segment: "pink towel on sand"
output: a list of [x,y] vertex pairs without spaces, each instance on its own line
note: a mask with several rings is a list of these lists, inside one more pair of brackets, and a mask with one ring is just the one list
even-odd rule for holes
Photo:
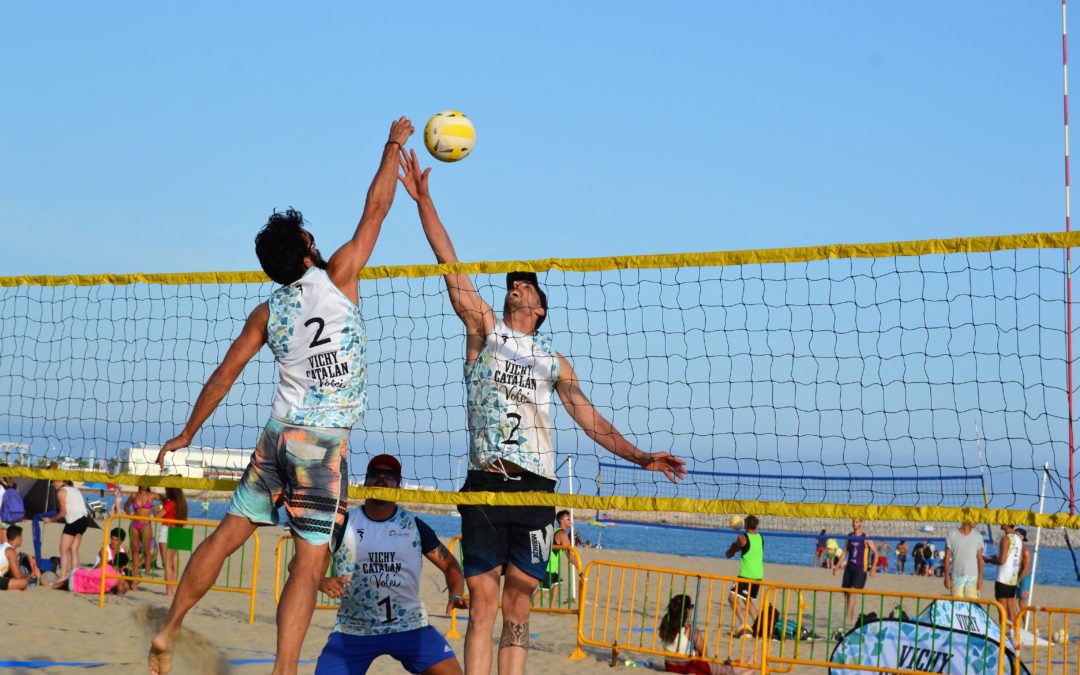
[[[69,587],[72,592],[88,594],[96,594],[100,593],[101,585],[102,567],[92,569],[80,568],[74,569],[70,580]],[[118,579],[110,577],[106,578],[105,585],[106,592],[112,591],[118,583]],[[118,574],[116,570],[107,564],[109,575],[114,575]]]

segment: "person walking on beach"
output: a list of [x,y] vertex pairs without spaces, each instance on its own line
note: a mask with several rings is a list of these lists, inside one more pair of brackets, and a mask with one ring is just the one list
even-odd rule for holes
[[281,286],[256,307],[203,389],[181,434],[165,443],[157,458],[162,468],[168,453],[189,446],[195,434],[225,396],[247,363],[266,345],[271,348],[281,373],[269,419],[235,492],[228,513],[213,533],[198,546],[185,568],[164,625],[152,640],[148,660],[152,673],[170,672],[172,653],[185,615],[211,587],[226,557],[241,547],[259,525],[277,524],[277,507],[284,502],[295,541],[295,552],[277,612],[277,650],[273,674],[295,673],[302,645],[316,602],[316,590],[329,564],[329,543],[336,529],[343,525],[347,492],[347,442],[350,428],[362,418],[367,404],[366,334],[359,307],[358,274],[368,261],[394,197],[398,151],[414,131],[411,122],[403,116],[393,122],[359,222],[352,237],[325,262],[299,211],[274,212],[256,237],[255,250],[265,273]]
[[1031,590],[1033,579],[1032,553],[1030,545],[1028,544],[1027,533],[1024,528],[1016,528],[1015,532],[1021,538],[1022,554],[1021,567],[1028,571],[1019,578],[1017,594],[1018,606],[1018,611],[1022,611],[1025,607],[1030,606]]
[[1008,622],[1012,624],[1019,612],[1019,603],[1017,595],[1019,581],[1028,571],[1023,565],[1023,548],[1021,538],[1014,530],[1013,525],[1001,525],[1003,534],[998,547],[997,555],[993,557],[984,556],[984,562],[998,565],[998,573],[995,585],[995,599],[1002,603],[1006,611]]
[[[862,520],[856,517],[852,522],[852,532],[848,535],[841,558],[833,572],[834,576],[838,568],[843,567],[842,589],[864,589],[868,577],[874,576],[876,568],[877,548],[873,541],[868,539],[862,528]],[[856,593],[846,592],[846,623],[850,626],[854,624],[856,605]]]
[[974,522],[963,522],[960,527],[949,531],[946,537],[946,546],[943,564],[943,578],[945,588],[951,591],[952,598],[978,598],[983,585],[984,562],[983,557],[983,542]]
[[826,530],[822,529],[815,541],[815,553],[813,559],[812,566],[816,568],[825,561],[826,549],[828,538],[826,535]]
[[[424,557],[442,572],[448,595],[446,614],[455,609],[468,609],[468,603],[463,599],[464,577],[460,565],[427,524],[392,501],[369,498],[363,504],[349,511],[346,526],[335,531],[332,544],[334,567],[342,575],[325,577],[319,584],[319,590],[341,601],[334,629],[320,655],[315,668],[316,675],[361,675],[367,672],[373,660],[384,654],[396,658],[408,672],[429,675],[460,675],[462,671],[453,650],[440,632],[429,624],[426,610],[420,598],[420,584]],[[364,485],[368,487],[400,488],[401,464],[395,456],[384,454],[372,458],[368,463]]]
[[[590,403],[568,360],[556,351],[548,337],[537,332],[548,315],[547,298],[533,272],[511,272],[507,276],[501,319],[464,273],[444,275],[451,306],[465,327],[465,372],[469,437],[469,470],[462,492],[554,492],[556,475],[551,402],[555,393],[584,433],[606,450],[645,469],[664,473],[673,482],[685,476],[684,462],[666,453],[646,453],[624,438]],[[491,637],[500,602],[500,579],[502,583],[502,632],[498,644],[498,672],[505,675],[524,672],[528,653],[530,598],[545,574],[552,541],[554,507],[532,506],[460,506],[464,567],[472,605],[465,641],[465,668],[471,674],[491,672]],[[426,237],[439,263],[457,263],[457,255],[427,189],[430,169],[422,170],[414,152],[401,152],[401,181],[416,203]]]
[[900,540],[894,550],[896,558],[896,562],[897,574],[901,575],[905,574],[905,570],[908,551],[908,545],[906,540]]
[[755,515],[748,515],[745,519],[745,532],[740,533],[725,552],[725,557],[731,559],[738,552],[740,556],[739,581],[734,584],[729,595],[729,600],[733,609],[737,628],[734,632],[734,637],[738,638],[751,631],[751,627],[757,616],[757,609],[754,602],[758,596],[764,575],[763,554],[763,536],[757,532],[759,520]]

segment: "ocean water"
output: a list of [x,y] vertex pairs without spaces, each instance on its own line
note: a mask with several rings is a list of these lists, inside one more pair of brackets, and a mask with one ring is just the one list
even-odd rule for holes
[[[620,522],[611,526],[603,527],[579,521],[575,526],[583,539],[606,548],[669,554],[673,556],[721,557],[736,535],[731,530],[704,530]],[[801,533],[770,532],[763,529],[762,534],[766,536],[765,563],[809,565],[813,558],[816,535]],[[1036,585],[1080,586],[1072,555],[1067,549],[1041,548],[1036,569]],[[442,538],[447,539],[460,533],[460,518],[448,515],[421,514],[422,519]],[[220,502],[207,502],[205,512],[202,503],[194,500],[189,503],[189,518],[219,520],[225,516],[228,504]],[[986,565],[985,578],[991,585],[996,573],[996,566]],[[941,537],[924,539],[933,543],[939,550],[945,546]],[[895,557],[889,552],[890,572],[895,572]],[[907,568],[909,575],[913,568],[913,562],[909,553]],[[841,540],[846,532],[827,535]],[[1040,604],[1038,587],[1035,594],[1036,603]],[[909,545],[913,545],[915,540],[908,540]]]

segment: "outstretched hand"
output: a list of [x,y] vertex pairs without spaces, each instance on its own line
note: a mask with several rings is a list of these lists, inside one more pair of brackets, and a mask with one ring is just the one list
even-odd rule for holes
[[167,454],[176,450],[190,446],[191,439],[182,435],[165,442],[157,457],[157,463],[163,470],[165,458]]
[[664,452],[649,454],[639,462],[639,466],[648,471],[660,471],[673,483],[684,478],[687,474],[684,461]]
[[398,177],[408,193],[414,200],[418,201],[422,198],[428,196],[428,178],[431,168],[421,169],[415,150],[409,150],[401,149],[399,163],[403,172]]
[[403,148],[405,143],[414,132],[414,126],[407,117],[403,116],[392,123],[388,139],[388,143],[396,143],[399,147]]

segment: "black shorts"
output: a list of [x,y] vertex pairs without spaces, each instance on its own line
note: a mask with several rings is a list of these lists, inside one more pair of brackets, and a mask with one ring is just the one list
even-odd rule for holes
[[5,575],[0,577],[0,591],[4,591],[8,590],[9,583],[10,577]]
[[846,565],[844,572],[842,582],[842,588],[847,588],[864,589],[867,579],[867,572]]
[[[732,592],[745,599],[757,599],[761,585],[760,580],[746,580],[735,582]],[[741,577],[739,579],[745,579]]]
[[90,527],[92,520],[89,516],[84,516],[70,523],[66,523],[62,534],[75,536],[84,534],[86,530]]
[[[545,577],[554,534],[555,507],[551,506],[507,506],[459,505],[458,509],[461,516],[463,566],[465,577],[478,575],[510,563],[530,576],[542,581]],[[470,470],[461,492],[554,492],[555,481],[527,472],[511,475],[520,480],[509,480],[500,473]]]
[[999,600],[1004,599],[1017,598],[1018,586],[1016,585],[1004,584],[1000,582],[995,582],[995,599]]
[[560,574],[556,572],[546,573],[544,578],[540,582],[540,588],[546,589],[550,589],[561,582]]

